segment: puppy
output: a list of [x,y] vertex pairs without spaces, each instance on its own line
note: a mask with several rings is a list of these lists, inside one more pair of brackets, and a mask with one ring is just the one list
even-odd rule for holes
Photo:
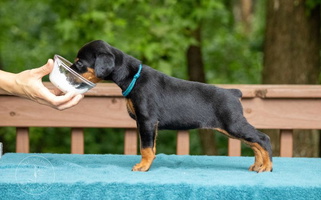
[[240,90],[236,89],[224,89],[211,85],[202,83],[183,80],[168,76],[148,66],[143,64],[137,59],[111,46],[103,41],[98,40],[88,43],[79,50],[76,61],[71,67],[76,71],[86,76],[94,77],[94,81],[105,80],[110,80],[116,83],[122,90],[127,102],[127,108],[130,116],[136,121],[140,137],[140,149],[142,157],[140,162],[133,167],[132,171],[148,171],[151,166],[156,154],[156,138],[158,129],[181,130],[195,129],[199,128],[208,129],[214,129],[232,138],[238,139],[244,142],[252,148],[255,154],[255,160],[254,164],[250,166],[249,170],[259,172],[272,171],[272,151],[269,137],[265,134],[257,130],[251,125],[247,121],[243,114],[243,109],[240,100],[242,94]]

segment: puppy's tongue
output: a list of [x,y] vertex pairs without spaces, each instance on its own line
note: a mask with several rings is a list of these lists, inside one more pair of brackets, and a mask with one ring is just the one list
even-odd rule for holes
[[94,69],[90,68],[88,68],[88,71],[82,74],[81,75],[88,80],[94,83],[96,83],[102,80],[95,76],[95,74]]

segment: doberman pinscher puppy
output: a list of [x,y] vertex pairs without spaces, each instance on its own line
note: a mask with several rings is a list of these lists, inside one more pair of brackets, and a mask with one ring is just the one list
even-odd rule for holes
[[141,162],[135,165],[132,170],[135,171],[148,171],[155,157],[156,151],[156,138],[158,129],[181,130],[195,129],[199,128],[208,129],[214,129],[232,138],[238,139],[244,142],[252,148],[255,154],[255,162],[248,170],[257,172],[272,171],[272,151],[269,137],[265,134],[257,130],[251,125],[247,121],[243,114],[243,109],[240,100],[242,94],[240,90],[236,89],[224,89],[211,85],[202,83],[183,80],[168,76],[146,65],[144,65],[137,59],[111,46],[103,41],[99,40],[88,43],[79,50],[76,61],[71,67],[72,68],[85,76],[91,75],[92,81],[96,82],[99,80],[110,80],[116,83],[122,90],[127,102],[127,108],[130,116],[136,120],[141,142],[140,148],[142,157]]

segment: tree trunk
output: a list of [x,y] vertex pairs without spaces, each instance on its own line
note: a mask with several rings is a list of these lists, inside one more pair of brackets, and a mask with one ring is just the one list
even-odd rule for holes
[[252,0],[238,0],[236,1],[226,1],[225,3],[227,7],[233,11],[234,20],[236,23],[236,25],[237,27],[239,22],[242,26],[242,30],[243,32],[246,36],[250,36],[251,31],[252,27],[253,6],[253,4]]
[[[198,43],[197,45],[190,45],[187,51],[187,58],[188,72],[189,80],[194,81],[203,82],[205,83],[206,81],[203,62],[202,58],[201,43],[201,29],[200,25],[197,29],[192,32],[192,36],[195,38]],[[206,155],[215,155],[216,153],[215,141],[214,132],[213,130],[209,130],[201,129],[198,131],[203,153]]]
[[[319,80],[320,70],[320,5],[309,11],[306,6],[306,0],[268,0],[267,5],[267,20],[265,36],[264,58],[263,79],[263,84],[318,84]],[[294,156],[316,156],[318,153],[319,144],[318,134],[312,132],[316,131],[295,131],[294,140]],[[270,139],[274,142],[279,140],[279,136],[273,132]],[[279,151],[279,145],[273,144],[275,152]]]
[[249,35],[251,31],[251,26],[252,10],[252,0],[241,0],[241,11],[242,21],[246,35]]

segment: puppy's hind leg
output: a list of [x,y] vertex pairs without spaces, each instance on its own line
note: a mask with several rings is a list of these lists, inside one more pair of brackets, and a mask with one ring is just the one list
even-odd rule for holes
[[255,161],[253,165],[248,169],[251,171],[261,172],[268,171],[272,171],[272,150],[270,142],[270,138],[265,134],[257,130],[251,125],[247,122],[245,118],[242,118],[241,120],[235,123],[228,126],[226,131],[233,137],[239,139],[244,142],[251,147],[254,152],[255,156]]
[[136,164],[132,169],[132,171],[144,171],[142,172],[148,171],[152,163],[155,158],[156,150],[156,143],[157,127],[157,123],[153,125],[153,123],[144,123],[138,125],[139,132],[140,138],[140,150],[142,158],[141,159],[140,163]]

